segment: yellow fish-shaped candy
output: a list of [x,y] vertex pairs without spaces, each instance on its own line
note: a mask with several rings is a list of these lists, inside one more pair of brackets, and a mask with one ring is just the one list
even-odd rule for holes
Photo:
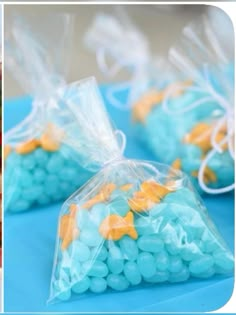
[[149,210],[155,203],[159,203],[162,198],[165,198],[163,197],[171,191],[168,188],[153,181],[145,181],[140,185],[140,190],[135,192],[133,196],[133,198],[129,199],[128,203],[133,211],[141,212],[147,210]]
[[38,139],[32,139],[30,140],[25,142],[17,146],[15,150],[18,154],[27,154],[33,151],[38,147],[40,146],[40,143]]
[[[183,140],[184,143],[190,143],[196,145],[201,148],[204,153],[205,153],[212,149],[211,136],[214,129],[214,124],[209,124],[202,122],[200,122],[192,128],[191,132],[186,135]],[[226,135],[226,130],[225,126],[222,126],[222,127],[219,131],[216,136],[216,142],[219,143],[223,140]],[[227,143],[226,143],[222,145],[222,149],[225,150],[227,149]]]
[[75,204],[71,204],[70,207],[69,214],[67,214],[63,215],[60,221],[59,234],[59,236],[62,240],[61,249],[64,250],[71,244],[71,242],[79,236],[79,229],[77,228],[76,221],[77,206]]
[[82,208],[88,209],[92,207],[93,206],[98,203],[107,201],[109,198],[112,192],[115,190],[116,186],[114,183],[108,183],[101,188],[100,192],[85,203],[82,206]]
[[138,235],[136,229],[135,231],[134,222],[134,218],[133,214],[130,210],[125,217],[120,216],[115,214],[112,214],[105,218],[102,222],[99,228],[99,231],[102,236],[107,240],[112,240],[116,241],[120,239],[125,235],[127,235],[134,239],[137,239]]

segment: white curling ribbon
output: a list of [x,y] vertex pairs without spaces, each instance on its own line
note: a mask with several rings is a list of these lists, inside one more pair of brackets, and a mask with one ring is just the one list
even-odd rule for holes
[[[224,193],[232,190],[235,186],[235,184],[230,185],[226,187],[215,189],[207,187],[204,182],[204,177],[205,169],[210,159],[213,158],[216,153],[223,153],[222,146],[223,144],[227,143],[229,152],[233,160],[234,158],[233,138],[234,136],[234,110],[232,105],[222,95],[217,92],[209,82],[209,77],[207,71],[204,71],[204,75],[206,79],[200,82],[203,82],[202,86],[195,86],[187,87],[182,83],[177,83],[172,85],[166,89],[162,105],[164,110],[169,114],[173,115],[180,114],[190,111],[209,101],[215,101],[224,110],[225,114],[219,118],[214,127],[212,132],[211,137],[212,150],[208,152],[208,153],[202,161],[200,167],[198,174],[198,179],[200,187],[206,192],[212,194]],[[168,106],[168,102],[172,95],[179,91],[184,91],[204,92],[209,94],[208,95],[197,100],[188,106],[178,111],[172,111]],[[221,128],[226,122],[226,136],[218,143],[216,139],[218,133]]]
[[[145,37],[131,21],[123,9],[117,18],[115,16],[102,14],[98,14],[95,18],[92,25],[85,36],[85,42],[89,49],[95,51],[98,67],[107,77],[113,77],[118,74],[121,70],[126,69],[132,74],[130,79],[115,86],[110,88],[107,93],[107,97],[110,104],[120,109],[128,109],[133,100],[132,92],[134,87],[139,80],[147,77],[147,68],[151,58],[150,50],[147,39]],[[117,93],[125,91],[129,88],[128,99],[125,105],[115,96]],[[107,64],[110,59],[111,65]]]

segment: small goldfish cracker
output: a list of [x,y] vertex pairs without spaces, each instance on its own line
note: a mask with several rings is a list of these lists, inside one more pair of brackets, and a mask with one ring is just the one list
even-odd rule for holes
[[[226,134],[222,132],[219,132],[216,136],[216,143],[218,143],[218,144],[225,138]],[[224,151],[228,149],[228,145],[226,141],[225,143],[221,145],[222,150],[224,150]]]
[[71,243],[74,240],[79,237],[79,231],[76,225],[76,214],[77,206],[75,209],[74,205],[71,205],[70,208],[70,213],[68,214],[63,215],[60,221],[59,234],[59,236],[62,240],[61,249],[63,250],[67,249],[67,248]]
[[147,210],[148,210],[154,205],[155,201],[151,200],[151,198],[145,193],[147,192],[140,191],[136,191],[131,199],[128,200],[128,203],[130,207],[133,211],[141,212]]
[[127,191],[130,190],[133,186],[133,184],[126,184],[124,185],[123,185],[119,188],[123,191]]
[[212,182],[216,182],[217,180],[216,174],[207,166],[205,169],[204,176],[205,177],[206,175],[206,178],[207,182],[205,183]]
[[211,135],[213,130],[213,126],[202,122],[194,126],[190,133],[185,136],[183,140],[184,143],[189,143],[194,144],[198,146],[202,149],[203,152],[206,152],[210,150],[212,145],[211,144]]
[[5,161],[11,152],[11,148],[10,145],[5,145],[4,148],[4,159]]
[[64,131],[55,125],[49,122],[45,130],[40,139],[40,143],[42,148],[47,151],[52,152],[59,150],[60,144],[65,134]]
[[146,117],[150,112],[154,106],[161,103],[163,99],[163,92],[159,92],[154,90],[151,90],[145,94],[134,104],[133,109],[133,120],[136,121],[144,122]]
[[165,197],[165,195],[169,193],[171,191],[168,188],[162,185],[157,183],[158,182],[150,181],[146,181],[141,184],[141,190],[142,190],[148,194],[148,196],[153,195],[159,198],[159,199]]
[[160,201],[160,199],[158,195],[157,196],[157,191],[155,189],[150,183],[151,182],[143,182],[141,185],[141,190],[142,191],[138,192],[140,196],[141,195],[144,194],[146,198],[151,200],[152,201],[156,203]]
[[180,158],[176,159],[172,164],[171,167],[177,170],[181,170],[182,165],[181,164],[181,159]]
[[[211,182],[216,182],[217,180],[216,174],[207,166],[205,169],[203,177],[204,183],[207,184]],[[191,175],[194,177],[198,177],[198,172],[199,171],[195,170],[191,172]]]
[[82,205],[82,208],[87,209],[91,208],[93,206],[98,203],[103,202],[103,198],[101,194],[99,194],[95,196],[86,202]]
[[114,183],[111,183],[104,185],[101,190],[100,193],[103,196],[104,200],[104,201],[109,199],[111,194],[112,194],[112,192],[116,189],[116,185]]
[[40,143],[38,139],[32,139],[28,141],[21,144],[16,147],[15,151],[19,154],[27,154],[33,151],[38,147],[39,147]]
[[75,204],[71,204],[69,208],[71,215],[73,215],[71,214],[75,215],[78,209],[78,206]]
[[138,236],[137,232],[134,227],[134,218],[133,214],[130,210],[125,217],[120,216],[115,214],[110,215],[103,220],[99,228],[99,233],[107,240],[112,240],[116,241],[120,239],[125,235],[127,235],[136,240]]
[[42,148],[46,151],[53,152],[59,150],[60,144],[59,142],[53,139],[46,133],[42,134],[42,135],[40,139],[40,144]]
[[115,184],[111,183],[110,183],[103,186],[99,193],[82,205],[82,208],[88,209],[95,205],[95,204],[109,200],[111,193],[115,190],[116,186]]

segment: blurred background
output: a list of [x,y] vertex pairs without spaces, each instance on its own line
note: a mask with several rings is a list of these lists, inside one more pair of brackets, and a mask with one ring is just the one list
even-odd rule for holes
[[[27,17],[31,22],[33,27],[37,26],[36,24],[42,22],[45,15],[51,12],[66,12],[75,14],[75,28],[73,46],[70,53],[70,67],[67,78],[68,82],[81,79],[88,76],[95,75],[99,83],[104,83],[108,81],[98,68],[96,61],[95,54],[89,51],[85,46],[83,41],[84,35],[95,15],[99,12],[114,13],[114,5],[80,5],[75,5],[18,5],[5,5],[5,30],[7,33],[7,26],[10,19],[13,14],[19,14]],[[133,21],[137,26],[148,38],[151,48],[152,53],[161,56],[165,57],[170,46],[174,44],[179,36],[183,27],[189,22],[198,16],[207,11],[208,6],[204,5],[170,5],[124,5],[125,9]],[[6,69],[4,78],[5,84],[4,88],[5,92],[5,98],[13,97],[25,94],[21,87],[15,81],[10,73]],[[121,81],[125,79],[126,74],[123,72],[114,78],[114,81]]]

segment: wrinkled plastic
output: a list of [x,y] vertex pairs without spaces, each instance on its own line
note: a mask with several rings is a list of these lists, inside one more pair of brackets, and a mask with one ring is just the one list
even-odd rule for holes
[[221,39],[217,34],[209,18],[205,16],[199,20],[188,25],[184,28],[182,36],[178,43],[170,49],[169,56],[171,62],[180,72],[181,76],[189,79],[172,82],[159,92],[159,101],[152,100],[148,92],[132,107],[134,121],[139,122],[138,131],[145,130],[146,134],[142,134],[145,140],[159,159],[168,163],[173,163],[173,166],[186,172],[192,176],[199,190],[214,194],[227,192],[234,189],[234,65],[232,52],[226,50]]
[[[227,192],[234,188],[234,149],[233,145],[234,133],[234,60],[232,29],[231,21],[221,12],[210,10],[208,15],[202,17],[184,28],[183,33],[177,44],[170,49],[169,59],[159,58],[154,57],[143,34],[132,24],[132,32],[137,40],[133,43],[128,35],[131,31],[121,17],[98,15],[86,35],[86,42],[89,48],[95,50],[97,55],[102,51],[104,55],[113,59],[120,65],[119,70],[124,68],[131,73],[131,78],[128,82],[117,84],[109,88],[106,96],[108,103],[121,109],[132,109],[132,119],[138,138],[152,150],[158,161],[170,164],[188,173],[199,191],[214,194]],[[119,99],[119,92],[124,93],[125,89],[129,88],[127,103],[122,105]],[[115,24],[118,31],[124,33],[124,40],[130,44],[124,45],[114,33]],[[97,57],[101,70],[108,75],[117,73],[103,67],[101,60]],[[218,32],[214,16],[221,24],[221,32]],[[142,57],[136,58],[136,49]],[[139,50],[134,47],[146,47]],[[227,33],[227,41],[223,34]],[[135,48],[130,51],[130,46]]]
[[[226,276],[232,275],[234,267],[234,259],[210,218],[205,208],[186,175],[165,165],[147,161],[129,160],[124,158],[114,132],[109,122],[97,88],[94,80],[88,79],[78,84],[70,103],[71,110],[74,106],[73,102],[80,104],[81,110],[74,115],[75,125],[79,133],[79,126],[88,125],[88,134],[86,140],[86,145],[98,148],[101,158],[97,158],[94,162],[102,168],[92,179],[65,201],[60,213],[55,256],[52,274],[49,303],[64,301],[83,296],[86,292],[102,293],[108,290],[121,291],[147,284],[157,284],[165,282],[173,283],[186,281],[191,278],[206,279],[218,274]],[[68,137],[73,142],[75,133],[68,131]],[[96,119],[90,114],[91,110],[96,110]],[[94,134],[92,130],[99,131]]]
[[68,15],[54,15],[52,21],[51,16],[45,16],[44,23],[40,23],[40,27],[31,29],[28,23],[15,15],[6,29],[5,42],[5,63],[6,67],[27,92],[33,97],[32,112],[21,122],[5,134],[5,162],[4,182],[5,204],[5,210],[11,212],[21,212],[37,206],[45,205],[57,201],[64,200],[89,179],[94,172],[80,164],[81,156],[79,151],[68,144],[65,138],[65,126],[57,127],[56,120],[59,113],[57,96],[58,90],[63,91],[64,96],[59,98],[65,102],[67,88],[65,81],[68,68],[67,62],[73,27],[73,19]]

